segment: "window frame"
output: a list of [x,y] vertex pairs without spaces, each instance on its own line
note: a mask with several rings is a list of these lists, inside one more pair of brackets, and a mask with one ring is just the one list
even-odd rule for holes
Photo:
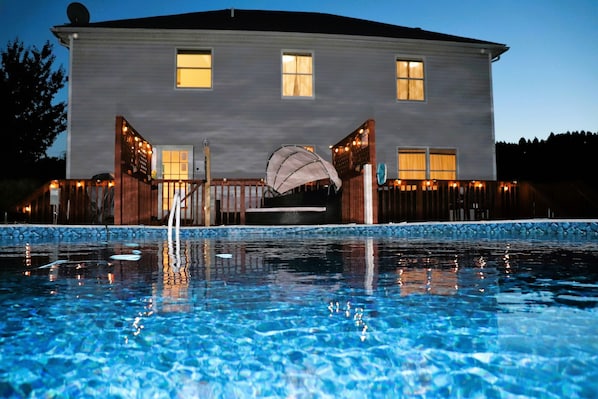
[[[429,147],[408,146],[404,147],[397,147],[397,175],[398,179],[407,180],[439,180],[443,181],[458,180],[459,171],[458,164],[458,151],[456,148],[442,147]],[[425,179],[417,179],[401,178],[401,171],[399,168],[401,150],[405,153],[409,152],[416,153],[425,153]],[[431,157],[436,154],[453,155],[455,163],[454,176],[446,179],[433,176],[433,173],[451,172],[447,170],[431,170]],[[421,170],[408,170],[411,171],[421,172]]]
[[[174,59],[175,63],[174,68],[174,88],[177,90],[189,90],[208,91],[212,91],[214,86],[214,48],[199,48],[177,47],[175,50],[175,55]],[[178,75],[179,69],[201,69],[210,71],[210,87],[196,86],[179,86],[178,81]],[[178,63],[178,55],[183,53],[191,54],[210,54],[210,68],[179,68]]]
[[[281,98],[287,100],[287,99],[296,100],[306,100],[315,99],[315,52],[312,50],[307,50],[283,49],[280,53],[280,65],[281,87]],[[289,73],[285,74],[284,69],[284,59],[285,55],[296,56],[307,56],[311,57],[311,95],[307,96],[297,95],[285,95],[285,85],[284,81],[285,75],[290,75]],[[309,76],[309,74],[302,74],[296,73],[292,75]]]
[[[395,93],[395,101],[398,103],[403,103],[407,102],[414,103],[426,103],[428,98],[427,93],[427,61],[425,57],[419,56],[407,55],[403,54],[401,55],[396,55],[394,59],[394,71]],[[410,98],[404,99],[399,98],[399,86],[398,84],[400,79],[405,80],[408,82],[413,81],[421,81],[423,86],[422,91],[423,99],[414,99]],[[409,77],[403,78],[398,76],[398,61],[407,62],[419,62],[422,64],[422,68],[423,78],[413,78]]]
[[[451,180],[457,180],[458,173],[457,150],[453,148],[428,148],[428,173],[429,179],[446,181]],[[432,155],[450,155],[454,157],[454,170],[432,170]],[[442,178],[436,177],[431,174],[436,173],[446,173],[454,172],[454,177],[448,178]]]
[[[423,170],[424,175],[424,179],[426,179],[428,175],[428,164],[427,147],[397,147],[397,177],[402,180],[421,180],[423,179],[411,178],[407,178],[401,177],[400,160],[401,151],[405,154],[424,154],[424,168]],[[421,169],[410,169],[403,172],[420,173],[423,171]]]
[[[152,169],[156,171],[157,179],[165,179],[164,172],[164,167],[163,156],[165,151],[187,152],[187,166],[188,176],[186,180],[195,179],[194,166],[194,155],[195,150],[193,145],[158,145],[154,147],[154,153],[156,157],[152,159]],[[165,195],[166,186],[163,183],[159,184],[158,207],[162,212],[169,211],[171,204],[170,202],[172,198],[169,196]],[[189,193],[190,189],[188,183],[185,182],[181,183],[177,183],[174,188],[183,191],[183,193]],[[186,201],[182,201],[182,208],[187,209]],[[169,180],[174,180],[177,178],[167,177],[165,178]],[[183,163],[180,161],[179,165]]]

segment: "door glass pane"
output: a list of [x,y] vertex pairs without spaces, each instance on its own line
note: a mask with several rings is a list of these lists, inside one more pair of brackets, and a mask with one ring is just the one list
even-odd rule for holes
[[[164,180],[186,180],[190,179],[189,172],[189,150],[162,150],[162,172]],[[169,210],[171,207],[171,201],[176,191],[177,191],[183,196],[185,195],[187,183],[181,182],[164,182],[162,190],[162,210]]]

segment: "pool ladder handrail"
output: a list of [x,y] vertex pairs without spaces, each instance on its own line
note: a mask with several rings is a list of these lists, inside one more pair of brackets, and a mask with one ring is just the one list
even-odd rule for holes
[[177,190],[174,195],[168,221],[168,240],[172,242],[172,235],[173,221],[176,215],[175,239],[178,242],[180,238],[180,219],[181,201],[181,197],[179,191]]

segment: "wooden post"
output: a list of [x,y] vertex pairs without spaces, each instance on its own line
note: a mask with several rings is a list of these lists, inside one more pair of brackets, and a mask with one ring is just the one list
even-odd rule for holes
[[209,143],[206,138],[203,142],[204,148],[204,154],[205,158],[204,162],[205,172],[204,197],[204,225],[208,228],[211,224],[211,175],[210,152]]
[[364,213],[364,224],[373,224],[373,196],[374,198],[372,179],[372,165],[368,163],[368,164],[363,165],[363,189],[364,195],[363,199]]

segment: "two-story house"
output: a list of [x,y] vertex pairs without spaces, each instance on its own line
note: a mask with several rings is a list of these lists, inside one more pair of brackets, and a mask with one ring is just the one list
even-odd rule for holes
[[227,9],[215,11],[101,22],[74,19],[68,24],[56,26],[51,30],[70,53],[68,95],[67,178],[85,178],[114,169],[114,116],[123,115],[154,145],[154,169],[157,177],[182,179],[203,177],[203,140],[210,141],[213,177],[264,177],[268,155],[282,144],[308,145],[325,158],[330,159],[330,146],[369,118],[376,121],[377,161],[386,164],[389,178],[410,179],[496,179],[493,110],[492,63],[509,48],[502,44],[328,14]]

